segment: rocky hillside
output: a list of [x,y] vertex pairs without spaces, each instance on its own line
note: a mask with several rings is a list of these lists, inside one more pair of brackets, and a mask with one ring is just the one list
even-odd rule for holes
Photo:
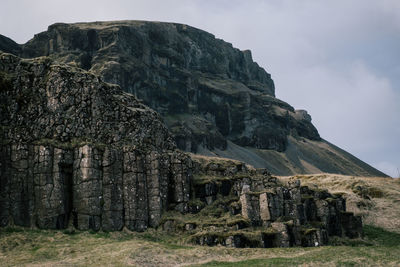
[[341,193],[332,195],[328,191],[301,185],[300,180],[293,179],[287,180],[281,180],[272,176],[264,169],[255,169],[241,162],[220,158],[199,156],[193,155],[193,178],[191,198],[189,202],[189,214],[180,214],[174,211],[166,213],[161,221],[163,229],[169,232],[187,232],[191,234],[190,239],[197,244],[210,246],[219,245],[231,247],[284,247],[299,246],[314,247],[328,244],[330,237],[348,237],[353,238],[362,237],[362,218],[346,210],[346,202]]
[[123,90],[134,95],[147,105],[159,112],[167,125],[178,147],[182,150],[207,155],[223,156],[241,160],[258,167],[267,167],[275,174],[282,175],[326,172],[367,176],[385,176],[385,175],[342,150],[321,139],[316,128],[311,124],[311,117],[306,111],[296,110],[288,104],[274,97],[275,87],[270,75],[252,61],[251,51],[242,51],[204,31],[183,24],[134,21],[105,22],[63,24],[59,23],[49,26],[48,30],[38,34],[26,44],[19,45],[5,37],[0,37],[0,49],[27,58],[47,56],[58,62],[85,69],[100,76],[107,82],[120,85]]
[[16,226],[37,227],[41,229],[61,229],[70,228],[113,231],[125,228],[136,231],[143,231],[149,227],[161,227],[167,232],[180,231],[189,233],[193,242],[203,245],[222,245],[234,247],[265,247],[318,246],[326,244],[331,236],[356,238],[362,236],[362,222],[360,217],[346,211],[345,201],[341,195],[333,195],[325,191],[311,189],[294,180],[287,183],[280,182],[264,169],[255,169],[237,161],[191,156],[178,151],[169,133],[156,112],[145,106],[132,95],[122,91],[118,86],[105,83],[99,77],[80,68],[57,64],[47,57],[31,59],[21,59],[11,54],[0,53],[0,135],[0,226]]

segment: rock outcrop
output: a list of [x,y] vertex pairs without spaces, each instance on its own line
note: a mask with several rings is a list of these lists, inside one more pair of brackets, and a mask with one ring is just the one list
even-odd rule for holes
[[133,96],[124,92],[117,86],[104,83],[96,76],[80,69],[55,64],[47,57],[30,60],[22,60],[10,54],[0,53],[0,121],[1,125],[0,182],[0,225],[36,226],[40,228],[61,229],[73,224],[77,229],[110,230],[119,230],[125,227],[132,230],[143,230],[150,226],[157,226],[164,210],[171,206],[183,212],[187,209],[187,205],[190,183],[190,160],[188,156],[176,151],[174,142],[157,113],[142,104]]
[[164,229],[189,232],[193,241],[198,244],[211,246],[216,245],[221,245],[233,247],[278,247],[301,246],[319,246],[328,244],[329,238],[334,236],[354,238],[362,237],[362,218],[346,211],[346,201],[340,194],[331,194],[325,190],[316,190],[300,184],[300,180],[291,179],[286,183],[272,176],[265,169],[254,169],[240,162],[223,159],[194,156],[193,166],[194,170],[193,195],[189,205],[189,214],[178,216],[174,213],[164,216],[163,221]]
[[275,97],[275,87],[270,75],[254,62],[250,50],[242,51],[204,31],[183,24],[137,21],[115,21],[71,24],[59,23],[49,26],[48,30],[38,34],[27,43],[19,46],[5,37],[0,39],[0,50],[17,54],[29,58],[43,56],[48,56],[60,63],[67,63],[87,70],[100,76],[107,82],[120,85],[122,89],[134,95],[162,115],[179,149],[206,155],[213,155],[237,159],[256,166],[270,169],[274,174],[281,175],[328,172],[353,175],[370,176],[387,176],[349,154],[321,139],[307,112],[296,110],[291,106]]

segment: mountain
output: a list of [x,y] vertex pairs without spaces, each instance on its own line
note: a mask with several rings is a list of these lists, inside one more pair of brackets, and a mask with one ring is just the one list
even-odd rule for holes
[[317,190],[301,185],[299,180],[281,182],[264,169],[256,169],[241,162],[223,159],[192,156],[177,150],[169,132],[156,112],[143,104],[132,95],[121,90],[119,86],[102,82],[99,77],[82,69],[52,61],[49,57],[39,57],[32,59],[22,59],[7,53],[0,53],[0,227],[13,226],[37,227],[41,229],[67,229],[116,231],[126,228],[132,231],[144,231],[149,227],[162,229],[167,232],[178,231],[189,235],[193,243],[212,246],[216,244],[233,247],[278,247],[327,245],[331,236],[356,238],[362,236],[362,218],[346,211],[345,199],[339,194],[334,195],[322,190]]
[[205,155],[227,157],[240,160],[257,167],[268,168],[273,174],[282,175],[324,172],[365,176],[387,176],[339,148],[322,139],[311,121],[311,116],[305,111],[296,109],[275,97],[275,87],[270,75],[253,61],[250,50],[242,51],[204,31],[183,24],[139,21],[115,21],[111,22],[77,23],[71,24],[58,23],[50,26],[47,31],[38,34],[24,45],[18,45],[5,37],[0,38],[0,49],[27,58],[46,56],[57,62],[81,68],[100,76],[105,82],[117,84],[125,91],[134,95],[161,115],[179,149]]
[[6,36],[0,35],[0,51],[2,51],[8,53],[16,54],[16,55],[21,53],[21,49],[20,45],[15,42]]

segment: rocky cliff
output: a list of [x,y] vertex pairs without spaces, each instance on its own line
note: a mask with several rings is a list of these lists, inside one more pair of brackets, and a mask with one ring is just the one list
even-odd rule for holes
[[124,229],[142,231],[149,227],[161,227],[166,231],[184,231],[190,234],[193,242],[204,245],[222,245],[236,247],[262,247],[317,246],[326,244],[331,236],[347,236],[351,238],[362,236],[362,219],[346,211],[345,200],[339,195],[332,195],[325,191],[309,189],[294,180],[286,184],[273,177],[264,169],[255,169],[241,162],[193,156],[194,161],[186,154],[178,151],[167,129],[156,112],[145,106],[132,95],[122,91],[118,86],[105,83],[96,75],[75,67],[57,64],[47,57],[31,59],[21,59],[8,53],[0,53],[0,123],[1,128],[0,165],[0,226],[14,225],[50,229],[62,229],[73,227],[82,230],[86,229],[111,231]]
[[136,21],[115,21],[113,22],[100,22],[67,24],[59,23],[49,26],[48,30],[38,34],[26,44],[18,45],[5,37],[0,39],[0,49],[26,57],[48,56],[57,61],[79,67],[101,76],[105,81],[120,85],[122,89],[134,95],[150,107],[160,113],[172,134],[177,145],[181,150],[208,155],[228,157],[244,161],[257,167],[269,168],[274,174],[283,175],[327,172],[368,176],[386,176],[384,174],[320,138],[317,130],[311,122],[311,117],[306,111],[296,110],[288,104],[274,97],[275,89],[271,76],[254,62],[250,50],[242,51],[204,31],[183,24]]
[[[270,148],[284,151],[286,144],[287,124],[290,120],[284,120],[285,111],[295,112],[290,106],[274,98],[274,84],[269,75],[253,61],[249,51],[243,52],[233,48],[231,44],[217,39],[211,34],[185,25],[166,23],[152,23],[136,22],[121,22],[86,24],[57,24],[50,26],[48,31],[40,34],[23,46],[22,56],[29,57],[49,55],[64,63],[71,63],[101,75],[106,81],[118,84],[127,91],[142,99],[144,103],[163,115],[171,130],[179,147],[184,150],[195,152],[200,148],[214,149],[215,147],[225,149],[227,145],[226,140],[232,140],[241,145],[247,145],[263,148]],[[308,125],[311,130],[304,134],[319,138],[318,134],[312,126]],[[272,109],[265,109],[265,105],[283,107],[277,113]]]
[[22,60],[10,54],[0,53],[0,117],[1,129],[0,180],[0,225],[36,226],[40,228],[65,228],[69,225],[73,225],[79,229],[108,230],[121,230],[124,226],[132,230],[144,230],[147,226],[157,226],[163,211],[169,206],[185,212],[190,180],[190,159],[185,155],[175,150],[175,145],[167,129],[161,121],[157,113],[142,104],[133,96],[124,92],[117,86],[104,83],[98,77],[83,70],[54,64],[50,59],[44,57],[31,60]]

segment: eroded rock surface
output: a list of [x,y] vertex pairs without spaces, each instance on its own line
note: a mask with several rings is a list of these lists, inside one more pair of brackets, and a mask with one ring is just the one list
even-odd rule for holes
[[301,116],[288,104],[275,98],[275,86],[269,74],[255,63],[249,50],[243,51],[233,48],[231,44],[216,38],[210,33],[185,25],[173,23],[162,23],[139,21],[107,22],[64,24],[60,23],[49,26],[48,31],[39,34],[23,46],[20,54],[24,57],[50,56],[63,63],[71,63],[100,75],[108,82],[118,84],[125,90],[133,94],[162,115],[172,132],[177,144],[180,149],[193,152],[203,149],[226,149],[228,139],[241,146],[249,146],[257,148],[284,151],[287,145],[287,136],[294,130],[298,135],[314,140],[320,140],[319,135],[308,116]]
[[328,244],[330,238],[334,236],[354,238],[362,237],[362,218],[346,211],[345,199],[339,194],[331,194],[325,190],[313,190],[306,186],[302,186],[299,180],[292,179],[288,182],[284,182],[272,176],[265,170],[251,168],[240,162],[234,161],[195,157],[193,162],[194,170],[193,197],[189,205],[191,213],[183,216],[164,216],[163,221],[171,230],[191,232],[194,243],[205,245],[221,245],[233,247],[278,247],[301,246],[319,246]]
[[61,229],[73,225],[79,229],[108,230],[121,230],[124,226],[132,230],[143,230],[150,226],[158,226],[163,210],[174,208],[182,212],[186,212],[190,183],[191,162],[188,156],[175,150],[175,145],[167,129],[160,120],[158,114],[142,104],[133,96],[124,92],[117,86],[104,83],[96,76],[79,69],[53,64],[49,58],[39,58],[31,60],[22,60],[10,54],[0,53],[0,104],[1,139],[0,170],[0,226],[13,225],[30,226],[48,229]]

